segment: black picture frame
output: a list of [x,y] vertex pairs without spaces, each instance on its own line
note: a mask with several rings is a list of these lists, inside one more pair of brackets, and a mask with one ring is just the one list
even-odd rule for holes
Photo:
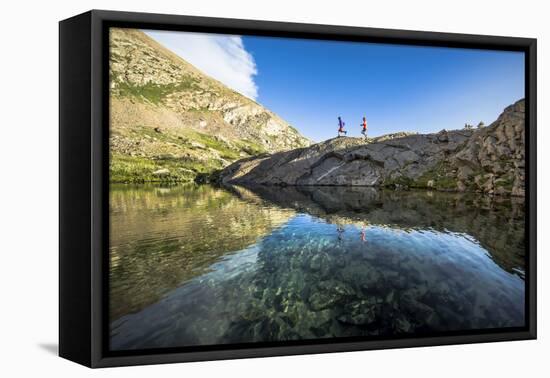
[[[536,339],[536,297],[536,39],[478,35],[458,34],[260,21],[93,10],[62,21],[59,25],[59,213],[59,356],[90,367],[100,367],[287,355],[456,344]],[[109,206],[108,201],[109,190],[108,171],[109,158],[108,77],[108,29],[115,26],[154,29],[351,41],[377,42],[398,44],[520,51],[525,52],[526,118],[526,323],[525,328],[477,332],[459,332],[444,336],[413,337],[386,339],[339,339],[308,342],[289,342],[165,349],[143,352],[109,352],[107,346],[107,315]]]

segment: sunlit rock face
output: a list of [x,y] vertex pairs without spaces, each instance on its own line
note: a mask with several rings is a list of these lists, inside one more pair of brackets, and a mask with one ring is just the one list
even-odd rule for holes
[[497,120],[488,127],[448,131],[444,130],[435,134],[396,135],[366,140],[359,138],[339,137],[307,147],[286,152],[243,159],[225,168],[221,175],[223,183],[245,184],[288,185],[385,186],[400,188],[427,188],[449,191],[473,191],[495,194],[524,196],[525,140],[525,101],[521,100],[504,110]]

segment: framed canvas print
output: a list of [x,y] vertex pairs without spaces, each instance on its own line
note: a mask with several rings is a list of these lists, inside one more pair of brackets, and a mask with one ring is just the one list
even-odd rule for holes
[[93,367],[97,367],[528,339],[536,338],[536,152],[536,41],[532,39],[102,11],[92,11],[60,22],[60,356]]

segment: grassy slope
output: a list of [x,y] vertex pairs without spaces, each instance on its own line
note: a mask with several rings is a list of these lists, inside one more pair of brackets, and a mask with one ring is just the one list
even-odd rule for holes
[[[229,144],[213,136],[190,130],[182,130],[178,133],[171,134],[159,133],[148,127],[137,126],[129,130],[123,130],[125,140],[129,140],[142,144],[149,142],[150,148],[155,154],[145,152],[143,156],[134,156],[120,152],[112,151],[110,157],[110,181],[116,183],[169,182],[188,182],[193,181],[199,177],[206,177],[227,165],[225,162],[231,162],[241,158],[243,153],[247,155],[255,155],[265,151],[260,146],[251,142],[240,141]],[[165,169],[169,170],[168,174],[157,175],[153,173]]]

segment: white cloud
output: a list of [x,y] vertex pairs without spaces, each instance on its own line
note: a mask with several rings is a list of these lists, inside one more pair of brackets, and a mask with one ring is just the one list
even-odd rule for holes
[[144,30],[145,33],[208,75],[214,78],[236,91],[254,100],[258,97],[258,88],[254,80],[257,70],[254,58],[245,48],[241,37],[237,36],[219,35],[214,34]]

